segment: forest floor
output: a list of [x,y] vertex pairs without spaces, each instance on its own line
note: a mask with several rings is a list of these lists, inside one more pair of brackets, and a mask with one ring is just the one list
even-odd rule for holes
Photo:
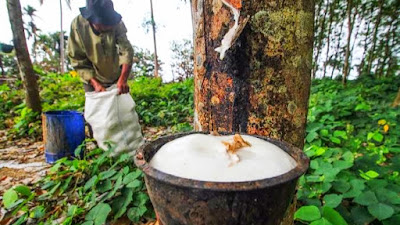
[[[45,162],[44,145],[43,141],[37,141],[34,139],[25,138],[14,140],[9,140],[7,137],[7,130],[0,130],[0,202],[5,191],[18,184],[19,185],[21,184],[31,186],[41,179],[45,175],[47,171],[52,165]],[[144,127],[143,132],[146,140],[152,140],[158,137],[171,133],[171,131],[164,127]]]

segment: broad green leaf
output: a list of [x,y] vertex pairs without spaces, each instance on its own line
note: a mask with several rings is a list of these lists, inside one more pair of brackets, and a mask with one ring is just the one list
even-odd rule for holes
[[94,222],[92,221],[87,221],[82,224],[83,225],[94,225]]
[[339,192],[342,193],[344,193],[348,191],[351,187],[351,185],[347,182],[343,180],[338,180],[334,182],[333,183],[333,189],[334,189]]
[[99,176],[100,180],[104,180],[109,178],[113,176],[115,174],[116,174],[117,171],[113,170],[109,170],[111,171],[104,171],[99,174]]
[[100,181],[96,186],[96,190],[100,192],[101,193],[103,193],[112,189],[112,184],[111,180],[102,180],[104,181]]
[[98,176],[97,178],[97,175],[94,176],[87,181],[84,186],[84,191],[86,191],[90,189],[96,184]]
[[295,213],[294,218],[295,219],[303,221],[307,221],[309,222],[317,220],[321,218],[321,214],[319,209],[315,206],[302,206],[302,207],[298,209]]
[[336,225],[348,225],[346,221],[344,219],[337,211],[329,207],[324,206],[322,210],[322,214],[323,218],[326,218],[331,224]]
[[307,142],[310,143],[318,137],[318,133],[314,131],[309,133],[308,134],[306,137]]
[[322,219],[319,219],[309,224],[311,225],[335,225],[331,223],[325,218],[320,218]]
[[400,153],[400,147],[389,147],[389,151],[393,153]]
[[392,204],[396,205],[400,205],[400,194],[393,191],[389,190],[385,188],[380,188],[375,191],[375,192],[380,202],[383,202]]
[[377,189],[386,187],[388,184],[389,183],[385,180],[381,179],[375,179],[367,181],[367,185],[372,189]]
[[112,198],[116,193],[121,186],[122,184],[122,176],[118,177],[118,178],[116,182],[115,182],[113,190],[110,192],[108,194],[106,198],[107,199]]
[[331,164],[327,162],[322,162],[319,164],[319,168],[315,171],[315,174],[319,174],[320,175],[325,174],[332,171],[333,167],[332,164]]
[[108,204],[104,203],[100,203],[97,205],[89,211],[89,213],[85,216],[85,220],[94,222],[94,225],[102,225],[106,222],[108,215],[111,211],[111,207]]
[[363,225],[368,224],[374,220],[375,218],[369,213],[365,207],[360,206],[356,206],[351,209],[351,217],[355,224],[359,225]]
[[374,134],[372,138],[376,141],[378,142],[382,142],[383,138],[383,135],[377,132],[377,133]]
[[46,212],[45,208],[42,206],[38,206],[34,208],[30,213],[30,218],[39,219],[45,216]]
[[367,140],[371,140],[373,137],[375,133],[369,132],[367,135]]
[[353,189],[358,190],[364,190],[365,186],[365,181],[358,179],[351,179],[353,180],[349,180],[351,181],[349,182],[353,188]]
[[311,160],[310,164],[310,168],[314,169],[315,170],[319,168],[319,164],[317,160]]
[[134,207],[129,209],[127,213],[128,218],[132,221],[134,222],[138,222],[142,216],[146,213],[147,209],[145,206],[141,206],[137,207]]
[[396,214],[398,215],[393,216],[390,218],[381,222],[383,222],[383,225],[399,225],[400,223],[400,214]]
[[130,183],[126,185],[128,186],[125,187],[130,188],[136,188],[141,186],[142,184],[143,183],[139,180],[135,180]]
[[142,192],[138,192],[140,193],[136,193],[138,194],[134,196],[134,199],[133,204],[136,206],[141,206],[146,204],[149,200],[149,199],[148,195]]
[[12,204],[18,200],[18,195],[16,191],[12,189],[10,189],[6,191],[3,196],[3,203],[5,207],[6,208],[8,209]]
[[332,208],[336,208],[341,202],[343,197],[341,196],[343,195],[331,194],[327,194],[329,195],[325,195],[323,199],[324,199],[325,204],[324,205]]
[[373,178],[377,178],[379,175],[380,174],[372,170],[370,170],[365,173],[368,177],[369,177],[373,179]]
[[24,185],[19,185],[21,186],[16,186],[18,187],[14,188],[14,190],[22,195],[27,196],[25,197],[29,197],[32,193],[30,189],[29,187],[28,189],[28,187]]
[[321,123],[313,122],[311,123],[307,123],[306,131],[309,133],[314,132],[318,130],[323,127],[323,124]]
[[386,204],[380,203],[379,203],[372,205],[368,206],[368,211],[376,218],[381,221],[391,217],[394,213],[394,209],[390,206]]
[[124,188],[122,191],[122,195],[124,199],[123,203],[121,207],[116,214],[114,218],[114,219],[118,219],[119,218],[126,212],[128,205],[132,202],[133,198],[132,199],[133,189],[131,188]]
[[337,130],[335,131],[334,132],[334,137],[340,137],[346,140],[347,140],[347,135],[346,131],[341,131]]
[[320,131],[320,135],[325,137],[329,135],[329,131],[327,129],[323,129],[321,130]]
[[333,163],[333,167],[341,170],[347,169],[352,167],[353,166],[353,162],[340,160],[335,161]]
[[132,182],[133,181],[139,177],[141,177],[139,176],[143,173],[140,170],[136,169],[136,170],[132,172],[125,176],[123,180],[123,184],[125,184],[125,185]]
[[354,156],[352,152],[348,151],[346,151],[342,156],[343,159],[348,162],[354,162]]
[[359,195],[360,196],[355,197],[353,201],[361,205],[367,206],[377,204],[378,202],[377,198],[376,197],[374,192],[370,191],[366,191]]
[[335,137],[330,137],[330,139],[333,143],[340,144],[341,144],[341,140],[339,138]]
[[127,166],[126,165],[123,169],[123,174],[125,175],[129,173],[129,167]]

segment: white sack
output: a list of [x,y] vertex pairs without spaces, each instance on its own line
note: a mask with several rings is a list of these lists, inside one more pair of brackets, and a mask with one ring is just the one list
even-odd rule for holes
[[118,95],[118,89],[115,84],[103,92],[89,92],[85,94],[86,99],[84,116],[87,122],[91,125],[93,132],[93,136],[100,148],[107,149],[108,146],[103,142],[108,141],[116,145],[111,155],[115,156],[125,152],[132,154],[134,154],[136,150],[143,142],[143,138],[139,121],[138,116],[135,110],[136,105],[130,94],[124,94]]

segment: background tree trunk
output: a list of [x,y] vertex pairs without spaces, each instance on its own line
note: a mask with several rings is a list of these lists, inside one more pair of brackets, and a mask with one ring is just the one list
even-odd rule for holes
[[153,34],[154,52],[154,67],[155,65],[154,72],[154,77],[159,77],[159,73],[158,57],[157,53],[156,36],[156,32],[154,16],[153,9],[153,5],[152,0],[150,0],[151,12],[151,21]]
[[366,73],[369,74],[371,73],[372,65],[374,61],[375,57],[375,50],[377,41],[378,33],[379,28],[383,14],[383,6],[385,1],[384,0],[380,0],[379,3],[379,9],[378,14],[376,18],[375,26],[373,32],[372,42],[372,46],[368,54],[368,61]]
[[317,40],[315,40],[316,44],[315,48],[316,52],[314,59],[314,63],[312,73],[312,79],[315,79],[319,68],[318,61],[324,44],[325,36],[326,20],[330,3],[330,0],[326,1],[326,5],[324,13],[319,25],[320,27],[319,32],[317,32],[318,35],[316,36]]
[[18,64],[21,76],[24,86],[26,94],[25,98],[27,107],[32,109],[34,111],[41,112],[41,104],[39,95],[39,91],[36,77],[34,73],[32,63],[30,58],[26,41],[25,36],[22,18],[21,6],[19,0],[7,0],[7,5],[11,27],[13,34],[13,39],[14,47],[16,51],[16,55],[18,60]]
[[59,1],[60,7],[60,73],[63,74],[64,74],[65,70],[65,64],[64,66],[65,61],[65,57],[64,40],[63,22],[63,15],[62,0]]
[[340,30],[339,32],[337,44],[334,57],[332,69],[330,77],[331,77],[332,80],[335,71],[338,65],[337,66],[341,47],[340,46],[343,30],[344,22],[342,22],[340,26]]
[[400,87],[397,95],[392,105],[392,107],[396,107],[400,105]]
[[352,9],[352,0],[347,0],[347,13],[348,23],[347,42],[345,52],[345,56],[343,74],[342,81],[343,85],[346,85],[347,79],[347,77],[349,73],[350,68],[349,63],[350,54],[351,37],[353,29],[352,14],[351,15]]

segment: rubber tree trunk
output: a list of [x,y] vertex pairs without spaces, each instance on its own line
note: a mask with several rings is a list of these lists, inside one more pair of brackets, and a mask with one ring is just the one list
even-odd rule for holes
[[[199,131],[238,132],[267,136],[291,143],[299,148],[303,148],[311,78],[313,39],[314,0],[301,0],[284,1],[277,3],[266,0],[241,1],[237,0],[192,0],[192,11],[194,20],[195,44],[194,56],[195,62],[194,72],[195,78],[195,129]],[[292,224],[295,205],[295,199],[288,210],[286,218],[281,224]]]
[[214,49],[219,48],[225,35],[229,29],[235,26],[231,8],[226,5],[225,1],[211,0],[193,0],[193,12],[195,23],[195,50],[194,54],[195,62],[195,129],[201,131],[238,131],[276,138],[293,144],[298,147],[303,148],[311,77],[312,59],[314,2],[310,0],[285,1],[278,4],[265,0],[242,1],[238,26],[237,39],[227,51],[225,56],[221,61],[221,54]]
[[31,60],[29,54],[25,36],[22,17],[21,6],[19,0],[7,0],[7,5],[8,11],[11,27],[13,34],[13,39],[14,47],[16,51],[16,55],[18,60],[18,64],[21,76],[25,90],[26,94],[25,98],[27,107],[37,112],[41,112],[41,105],[37,80],[36,76],[35,76]]

